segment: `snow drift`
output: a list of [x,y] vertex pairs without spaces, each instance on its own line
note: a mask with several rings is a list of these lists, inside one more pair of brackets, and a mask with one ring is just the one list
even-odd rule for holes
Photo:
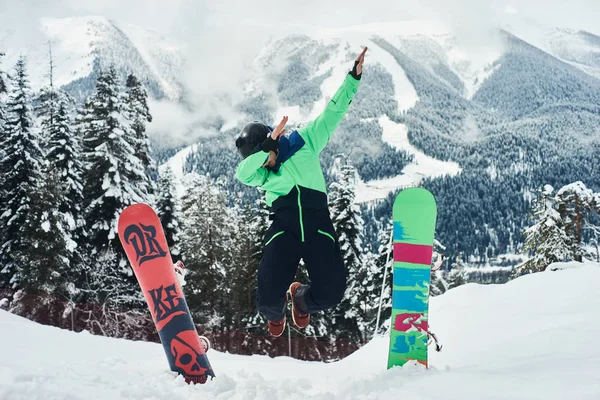
[[209,356],[218,378],[203,385],[189,386],[168,370],[162,347],[157,344],[97,337],[84,333],[75,333],[36,324],[5,312],[0,312],[0,399],[7,399],[226,399],[461,399],[600,399],[600,349],[594,344],[600,332],[598,283],[600,279],[600,265],[586,264],[579,267],[528,275],[502,285],[464,285],[432,299],[430,313],[431,328],[445,345],[442,353],[430,352],[431,366],[429,370],[411,365],[386,371],[387,337],[378,337],[349,357],[337,363],[304,362],[284,357],[274,359],[264,356],[238,356],[209,350]]

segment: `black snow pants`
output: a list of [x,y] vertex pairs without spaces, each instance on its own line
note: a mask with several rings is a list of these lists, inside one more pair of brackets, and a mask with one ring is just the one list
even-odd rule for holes
[[269,321],[280,321],[285,316],[286,292],[294,280],[300,260],[304,260],[310,280],[310,284],[304,284],[296,291],[295,304],[300,312],[309,314],[329,309],[336,305],[342,300],[346,287],[346,271],[341,255],[340,246],[330,218],[328,209],[310,209],[287,208],[277,210],[272,217],[273,221],[265,236],[263,243],[263,253],[258,270],[258,309]]

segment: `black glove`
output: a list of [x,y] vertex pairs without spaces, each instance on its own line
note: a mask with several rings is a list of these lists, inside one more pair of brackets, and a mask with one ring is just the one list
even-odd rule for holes
[[352,71],[349,72],[349,73],[354,79],[359,80],[361,79],[362,73],[360,74],[357,73],[357,66],[359,62],[357,61],[355,61]]
[[260,146],[263,151],[268,152],[273,151],[277,154],[278,148],[277,141],[271,138],[273,137],[270,136],[262,142]]

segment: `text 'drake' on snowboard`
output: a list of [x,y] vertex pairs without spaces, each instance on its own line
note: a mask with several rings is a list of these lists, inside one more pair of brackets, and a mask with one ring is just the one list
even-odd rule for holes
[[153,209],[145,204],[135,204],[125,209],[120,215],[118,225],[119,237],[139,283],[153,318],[167,357],[171,370],[183,375],[187,383],[205,383],[208,376],[214,377],[214,373],[206,355],[191,317],[183,292],[175,274],[171,257],[160,221]]
[[388,368],[403,365],[411,359],[427,366],[428,320],[429,289],[435,227],[437,214],[435,199],[429,191],[421,188],[409,188],[400,192],[394,201],[393,210],[393,251],[394,257],[392,307]]

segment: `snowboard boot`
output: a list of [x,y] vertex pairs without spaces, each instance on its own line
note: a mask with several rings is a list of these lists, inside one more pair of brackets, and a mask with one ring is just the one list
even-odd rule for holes
[[294,297],[297,290],[302,284],[298,282],[293,282],[289,288],[288,293],[292,301],[292,316],[294,324],[299,328],[304,328],[309,325],[310,321],[310,315],[301,313],[297,308],[295,304]]
[[284,318],[280,321],[275,322],[271,321],[268,321],[268,330],[270,334],[274,337],[278,337],[282,335],[285,329],[286,323],[286,319],[284,315]]

